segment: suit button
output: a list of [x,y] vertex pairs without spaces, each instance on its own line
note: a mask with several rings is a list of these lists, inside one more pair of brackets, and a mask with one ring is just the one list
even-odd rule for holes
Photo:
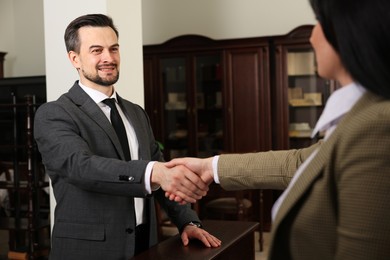
[[119,175],[118,178],[120,181],[130,181],[128,182],[134,181],[135,178],[133,176]]
[[133,233],[134,230],[131,228],[126,228],[125,232],[126,230],[126,233],[130,234]]

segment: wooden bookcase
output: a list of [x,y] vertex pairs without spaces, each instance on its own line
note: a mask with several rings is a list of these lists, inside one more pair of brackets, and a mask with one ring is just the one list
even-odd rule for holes
[[50,213],[48,189],[49,184],[33,137],[33,121],[36,108],[42,103],[46,101],[46,81],[44,76],[31,77],[9,78],[0,79],[0,109],[2,134],[0,138],[0,152],[1,156],[0,163],[1,173],[0,189],[7,191],[7,200],[3,201],[0,219],[0,230],[8,230],[8,255],[9,259],[20,259],[17,257],[24,257],[30,259],[42,259],[43,256],[47,256],[50,249],[50,224],[49,217]]
[[[316,75],[314,54],[309,41],[313,25],[302,25],[284,35],[226,40],[214,40],[198,35],[185,35],[174,38],[162,44],[144,46],[145,108],[151,119],[151,123],[156,137],[164,146],[166,160],[176,157],[188,156],[205,157],[223,153],[242,153],[305,147],[315,141],[308,137],[322,111],[327,98],[337,86],[335,82],[324,80]],[[257,205],[264,214],[264,225],[267,230],[271,224],[270,210],[280,191],[264,190],[254,199],[261,200]]]

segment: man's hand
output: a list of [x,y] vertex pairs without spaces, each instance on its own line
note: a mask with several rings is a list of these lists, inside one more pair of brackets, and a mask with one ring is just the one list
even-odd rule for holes
[[165,163],[166,166],[170,168],[175,166],[182,165],[184,166],[193,172],[200,176],[201,179],[208,185],[212,183],[214,179],[213,172],[212,163],[213,157],[211,157],[203,159],[187,157],[185,158],[178,158],[174,159],[169,162]]
[[188,203],[194,203],[198,200],[207,194],[208,189],[208,185],[196,174],[184,166],[181,165],[173,166],[169,168],[163,163],[159,162],[156,162],[153,167],[151,178],[151,185],[159,185],[162,189],[168,193],[181,198],[180,202],[183,204]]
[[[180,158],[174,159],[169,162],[165,163],[168,168],[180,166],[181,165],[186,167],[192,172],[197,174],[202,180],[207,185],[211,184],[214,180],[214,176],[212,166],[213,157],[203,159],[193,158],[188,157],[186,158]],[[169,191],[166,191],[166,197],[179,203],[184,204],[187,202],[185,198],[182,197],[178,194],[173,193]]]
[[189,244],[189,240],[192,239],[197,239],[203,242],[203,244],[207,247],[219,247],[221,244],[221,240],[208,233],[208,232],[201,228],[195,227],[197,226],[187,225],[184,229],[181,235],[181,238],[184,246],[186,246]]

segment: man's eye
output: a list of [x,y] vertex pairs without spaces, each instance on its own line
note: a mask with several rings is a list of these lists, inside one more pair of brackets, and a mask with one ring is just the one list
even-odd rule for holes
[[94,49],[93,48],[92,53],[97,54],[102,52],[102,50],[100,49]]

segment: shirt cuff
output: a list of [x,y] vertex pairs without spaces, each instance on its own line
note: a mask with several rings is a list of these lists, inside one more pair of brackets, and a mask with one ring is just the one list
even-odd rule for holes
[[213,172],[214,182],[218,184],[220,184],[219,178],[218,175],[218,164],[219,156],[214,156],[212,163]]
[[151,177],[152,170],[154,165],[156,162],[157,161],[152,161],[148,163],[146,168],[144,178],[145,176],[145,181],[144,179],[145,184],[145,188],[148,194],[149,194],[153,193],[151,192],[157,190],[161,187],[159,186],[152,189],[150,181]]

